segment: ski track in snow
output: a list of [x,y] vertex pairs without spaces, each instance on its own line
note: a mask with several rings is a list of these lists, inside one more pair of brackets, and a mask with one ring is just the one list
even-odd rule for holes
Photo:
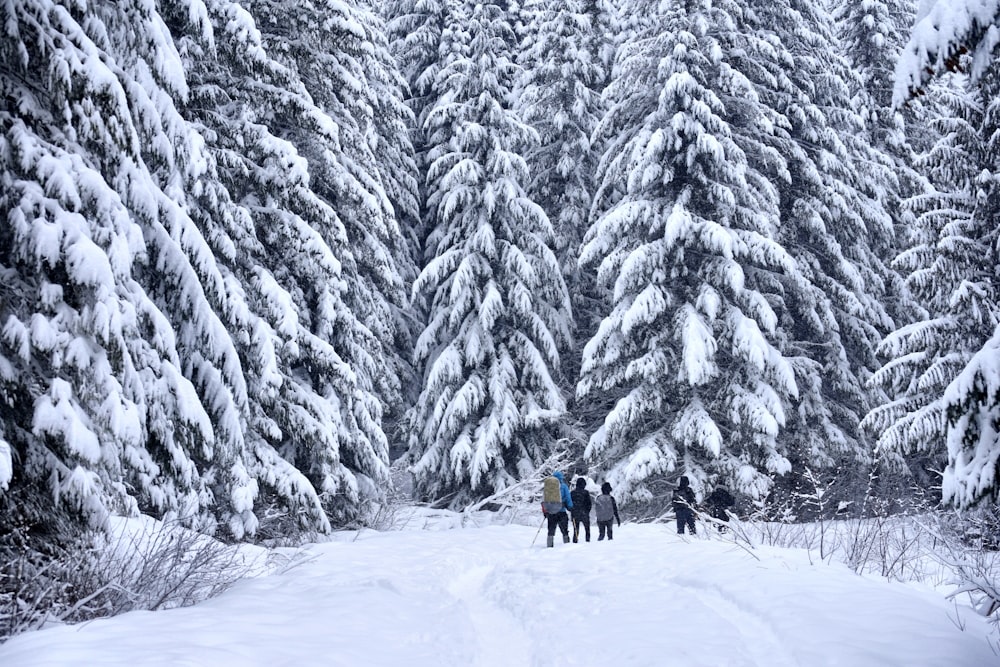
[[694,595],[699,603],[718,616],[719,632],[729,637],[730,641],[741,646],[741,656],[749,660],[747,667],[796,667],[801,664],[789,654],[774,627],[763,621],[759,612],[742,606],[734,597],[726,595],[724,591],[706,585],[705,581],[689,582],[682,578],[670,580],[675,585]]

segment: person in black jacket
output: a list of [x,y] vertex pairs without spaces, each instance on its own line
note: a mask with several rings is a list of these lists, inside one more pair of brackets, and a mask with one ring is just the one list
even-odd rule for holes
[[686,525],[689,529],[691,535],[696,535],[695,520],[695,513],[694,509],[696,501],[695,492],[691,489],[688,476],[680,476],[678,487],[673,491],[672,498],[673,507],[675,511],[677,523],[677,530],[678,534],[684,534]]
[[586,489],[587,482],[582,476],[576,480],[576,488],[571,492],[572,506],[573,542],[577,544],[581,525],[582,524],[584,528],[586,541],[590,542],[590,514],[592,507],[592,498],[590,493]]
[[[734,505],[734,498],[723,485],[718,485],[713,491],[706,500],[711,516],[721,522],[729,522],[728,508]],[[721,523],[716,523],[719,532],[725,532],[726,527]]]

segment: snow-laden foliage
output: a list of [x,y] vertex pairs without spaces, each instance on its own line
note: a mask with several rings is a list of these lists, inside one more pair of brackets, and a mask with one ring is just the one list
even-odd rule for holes
[[[375,377],[386,374],[387,359],[379,354],[383,343],[354,313],[348,302],[364,279],[352,253],[355,249],[340,215],[329,201],[329,189],[314,187],[314,172],[341,177],[345,188],[358,185],[340,164],[353,161],[340,142],[340,126],[317,104],[296,72],[297,64],[271,58],[253,15],[235,3],[217,2],[210,7],[215,39],[185,42],[192,82],[190,113],[208,128],[206,134],[222,180],[238,207],[232,228],[213,235],[226,262],[262,317],[244,334],[246,364],[254,371],[254,446],[272,490],[265,502],[283,504],[286,497],[299,497],[292,514],[304,526],[327,526],[327,517],[314,508],[319,501],[338,522],[355,517],[363,500],[381,497],[387,480],[387,443],[381,427],[382,406],[375,392]],[[308,144],[309,155],[320,155],[317,165],[298,149],[298,144]],[[342,208],[364,197],[364,189],[359,187],[354,200],[338,201]]]
[[1000,388],[1000,326],[991,339],[985,343],[947,388],[943,401],[949,420],[947,439],[948,465],[944,472],[942,482],[942,497],[945,502],[962,507],[969,507],[980,503],[995,504],[1000,494]]
[[883,115],[891,108],[894,83],[894,66],[906,42],[907,31],[912,24],[915,8],[914,3],[907,0],[866,0],[859,2],[848,0],[838,0],[835,14],[843,47],[842,53],[854,64],[863,81],[864,87],[876,108],[872,110],[874,115],[869,117],[870,125],[882,129],[890,128],[893,124],[891,118]]
[[880,364],[875,351],[883,335],[894,327],[894,313],[904,308],[901,282],[888,264],[895,251],[895,226],[886,208],[894,201],[897,184],[891,161],[868,145],[863,121],[852,104],[864,87],[856,80],[836,38],[833,20],[819,5],[799,0],[750,3],[764,37],[774,28],[776,57],[764,60],[767,76],[753,75],[762,99],[778,118],[777,130],[763,139],[784,161],[783,171],[771,172],[771,180],[779,190],[781,215],[779,241],[793,257],[806,282],[782,281],[781,300],[787,311],[782,351],[792,358],[801,393],[789,420],[786,445],[793,468],[792,483],[807,469],[820,470],[844,466],[866,478],[864,468],[871,460],[872,444],[857,423],[883,396],[866,382]]
[[[442,34],[451,14],[454,2],[450,0],[390,0],[384,2],[381,11],[386,21],[388,47],[400,70],[406,93],[406,103],[414,116],[410,122],[410,135],[420,175],[426,175],[428,168],[426,153],[428,146],[428,139],[425,134],[426,115],[434,102],[434,84],[444,60],[443,53]],[[421,242],[427,231],[421,228],[417,239]]]
[[[955,221],[961,235],[940,249],[959,254],[958,245],[979,263],[966,264],[968,272],[952,293],[949,307],[956,318],[960,318],[965,326],[975,326],[966,343],[989,336],[946,389],[943,400],[948,421],[947,448],[949,462],[942,479],[942,497],[945,502],[961,507],[995,504],[1000,497],[1000,385],[998,381],[998,348],[1000,332],[1000,310],[997,306],[997,269],[1000,265],[1000,233],[996,224],[1000,209],[1000,102],[1000,68],[995,64],[981,77],[980,88],[985,105],[981,132],[981,161],[975,179],[975,207],[966,227],[961,220]],[[981,247],[983,254],[971,254]]]
[[[379,113],[379,123],[396,121],[395,131],[405,127],[405,108],[387,68],[392,59],[381,39],[376,40],[370,33],[381,31],[380,21],[359,3],[326,0],[290,5],[282,0],[260,0],[249,6],[262,34],[262,44],[281,63],[297,74],[316,109],[326,117],[318,127],[291,122],[275,128],[279,137],[289,140],[307,161],[311,187],[336,216],[346,232],[348,254],[342,255],[345,304],[370,334],[353,333],[353,342],[363,353],[349,360],[362,386],[371,387],[384,403],[397,403],[400,397],[399,372],[383,372],[387,366],[404,367],[402,360],[392,361],[395,329],[408,287],[401,281],[408,268],[401,270],[396,260],[412,261],[381,176],[390,167],[400,167],[398,177],[406,179],[406,145],[389,145],[374,116]],[[381,80],[378,89],[369,82],[373,77]],[[396,188],[396,193],[406,195],[407,188]]]
[[942,499],[962,507],[997,497],[997,462],[1000,452],[996,430],[995,332],[1000,315],[996,306],[997,226],[998,195],[996,182],[997,76],[994,68],[972,89],[975,93],[939,91],[945,112],[934,125],[941,138],[918,164],[933,188],[908,202],[917,215],[918,226],[913,245],[895,260],[907,273],[910,287],[926,306],[926,315],[897,329],[882,342],[888,360],[875,379],[888,387],[895,399],[870,413],[865,422],[880,435],[880,447],[906,460],[928,461],[934,472],[940,471],[945,453],[948,459],[942,482]]
[[559,348],[568,338],[570,311],[566,290],[552,246],[552,227],[543,210],[524,193],[529,174],[520,152],[537,137],[511,110],[508,98],[519,70],[512,61],[513,35],[507,14],[496,3],[468,4],[458,7],[442,34],[444,60],[433,87],[437,100],[427,114],[424,129],[430,141],[428,185],[429,224],[428,261],[415,284],[414,294],[423,296],[430,305],[427,325],[417,342],[414,358],[423,370],[423,387],[411,417],[410,454],[419,492],[429,498],[447,498],[457,505],[474,496],[487,496],[507,486],[547,457],[566,406],[554,379],[559,365]]
[[[911,25],[914,7],[904,0],[869,0],[864,3],[844,0],[836,13],[838,32],[842,45],[840,49],[856,74],[847,81],[851,91],[851,104],[863,126],[863,131],[846,134],[847,138],[864,141],[859,151],[861,160],[858,164],[863,173],[878,177],[881,191],[881,207],[891,217],[896,233],[896,247],[902,249],[914,224],[912,213],[901,202],[915,195],[925,187],[924,179],[915,168],[916,155],[915,142],[923,143],[923,137],[915,135],[925,128],[928,111],[920,105],[911,105],[903,109],[893,108],[892,97],[894,77],[893,66],[904,46],[907,28]],[[910,316],[910,303],[903,307],[887,307],[897,318]],[[878,169],[866,169],[867,163],[880,164]]]
[[[575,321],[574,345],[563,355],[565,386],[570,394],[577,381],[583,344],[595,333],[603,307],[601,303],[603,291],[597,287],[593,273],[579,269],[579,248],[588,225],[598,154],[590,139],[602,113],[601,93],[609,76],[609,67],[604,61],[611,38],[607,32],[610,12],[603,0],[546,0],[538,3],[518,57],[523,70],[515,99],[521,118],[538,133],[539,142],[524,154],[531,176],[527,194],[545,210],[555,230],[555,249],[572,302]],[[593,406],[570,402],[574,420],[586,429]],[[583,440],[585,434],[573,439]]]
[[385,18],[390,50],[399,65],[401,74],[407,86],[413,111],[416,115],[418,133],[423,126],[424,110],[432,102],[434,84],[439,66],[439,55],[442,32],[447,21],[452,0],[388,0],[382,3],[382,14]]
[[236,349],[213,306],[229,302],[228,286],[190,215],[182,184],[200,174],[203,159],[197,135],[189,132],[173,103],[188,94],[180,59],[164,24],[150,2],[92,2],[88,3],[11,2],[4,4],[0,80],[6,103],[0,111],[0,211],[0,269],[3,273],[0,304],[3,438],[13,452],[5,519],[39,521],[30,508],[47,496],[58,511],[75,510],[99,524],[109,511],[177,513],[193,523],[208,526],[221,519],[237,536],[255,527],[252,506],[258,483],[248,475],[240,420],[247,390]]
[[983,317],[990,318],[988,307],[984,312],[983,293],[972,285],[982,283],[989,269],[981,261],[990,251],[978,238],[974,221],[976,178],[983,160],[980,133],[983,118],[981,105],[964,95],[949,94],[942,89],[938,103],[946,112],[931,124],[941,138],[916,164],[927,178],[931,189],[906,201],[917,222],[909,246],[894,262],[907,276],[908,287],[925,307],[924,317],[902,325],[884,339],[880,347],[887,361],[874,378],[894,399],[879,406],[865,418],[865,425],[879,436],[879,448],[899,461],[913,459],[921,466],[940,471],[946,427],[944,390],[987,338]]
[[406,439],[399,429],[403,427],[405,409],[412,404],[417,381],[411,361],[411,354],[420,324],[420,316],[409,304],[407,293],[416,277],[421,254],[421,211],[418,167],[411,135],[415,120],[411,107],[407,105],[408,87],[391,52],[385,22],[375,11],[359,12],[358,17],[372,46],[372,58],[367,60],[365,69],[371,95],[369,100],[374,106],[371,113],[372,147],[375,162],[399,232],[389,235],[386,244],[405,290],[403,295],[393,294],[389,304],[394,320],[392,328],[394,338],[383,342],[391,369],[386,371],[396,376],[393,383],[382,381],[395,391],[382,398],[387,402],[383,423],[391,442]]
[[[288,6],[215,0],[130,1],[126,2],[8,2],[2,8],[0,88],[9,103],[0,109],[0,275],[0,412],[0,492],[8,521],[43,521],[43,498],[98,525],[110,511],[175,515],[188,524],[242,538],[260,531],[262,517],[275,518],[266,531],[283,532],[295,527],[322,530],[358,516],[387,486],[387,441],[382,429],[383,402],[401,403],[399,381],[406,375],[404,321],[405,282],[413,276],[412,251],[397,223],[416,216],[416,185],[399,80],[378,21],[366,6],[331,2],[290,12]],[[269,41],[259,28],[280,17],[296,27],[295,37]]]
[[[598,130],[610,143],[600,165],[597,217],[587,234],[580,261],[612,291],[612,307],[585,348],[578,397],[615,390],[623,394],[589,442],[586,456],[608,471],[608,478],[623,497],[649,499],[651,482],[680,468],[701,483],[720,474],[741,492],[760,497],[770,488],[769,475],[787,472],[789,465],[777,442],[791,401],[798,393],[794,365],[779,349],[779,316],[767,297],[776,274],[798,275],[791,257],[775,242],[778,219],[777,191],[767,183],[738,141],[747,126],[766,124],[768,118],[749,79],[733,65],[743,51],[739,7],[730,2],[669,5],[618,53],[618,74],[606,93],[611,107]],[[624,14],[650,11],[646,2],[626,3]]]
[[599,40],[593,33],[592,17],[584,13],[582,0],[561,1],[549,0],[536,13],[536,24],[528,42],[523,45],[518,61],[524,70],[516,100],[521,118],[539,134],[539,142],[524,156],[531,171],[530,195],[546,212],[552,222],[557,238],[557,252],[564,265],[568,284],[576,286],[576,252],[584,232],[591,202],[592,185],[597,158],[592,151],[590,137],[600,116],[600,86],[607,76],[599,59]]
[[910,32],[909,39],[896,64],[893,97],[894,102],[901,105],[915,95],[922,94],[924,86],[932,77],[943,72],[963,69],[962,58],[967,55],[971,58],[970,73],[974,79],[979,77],[994,63],[994,51],[1000,40],[1000,0],[922,0],[917,16],[917,21]]

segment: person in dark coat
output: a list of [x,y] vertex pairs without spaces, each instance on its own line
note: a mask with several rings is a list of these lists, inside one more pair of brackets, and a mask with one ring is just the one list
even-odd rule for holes
[[[706,502],[711,516],[721,522],[729,522],[729,517],[728,508],[734,505],[735,501],[733,497],[724,486],[720,485],[715,487],[712,493],[707,497]],[[716,523],[719,532],[725,532],[726,526],[721,523]]]
[[596,520],[599,531],[598,541],[604,540],[606,534],[608,540],[612,540],[613,536],[612,525],[614,520],[621,525],[617,504],[615,498],[611,495],[612,487],[609,482],[604,482],[601,487],[602,494],[598,496],[594,503]]
[[576,480],[576,487],[571,493],[572,506],[573,542],[577,544],[580,530],[581,523],[585,531],[585,541],[590,542],[590,515],[592,507],[592,498],[590,493],[586,489],[587,482],[585,478],[581,477]]
[[691,535],[696,534],[695,521],[695,513],[694,509],[696,501],[695,493],[690,486],[689,478],[686,476],[680,476],[678,487],[673,491],[672,498],[673,507],[675,511],[677,523],[677,530],[678,534],[684,534],[686,525],[689,529]]

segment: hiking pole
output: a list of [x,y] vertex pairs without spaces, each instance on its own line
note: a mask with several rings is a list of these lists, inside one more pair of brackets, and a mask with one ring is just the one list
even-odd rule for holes
[[546,519],[547,518],[543,515],[542,523],[540,525],[538,531],[536,531],[536,534],[533,539],[531,544],[532,548],[534,544],[535,543],[540,532],[545,523]]

